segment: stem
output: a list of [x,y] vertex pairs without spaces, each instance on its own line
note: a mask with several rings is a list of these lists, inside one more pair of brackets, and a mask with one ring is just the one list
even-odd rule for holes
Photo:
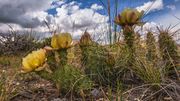
[[131,67],[132,65],[132,63],[134,60],[135,49],[134,45],[135,37],[135,33],[132,27],[133,26],[128,26],[128,25],[124,27],[123,28],[124,39],[128,47],[129,55],[129,63]]
[[67,63],[67,49],[62,49],[58,50],[58,51],[60,62],[59,63],[59,67],[64,67]]

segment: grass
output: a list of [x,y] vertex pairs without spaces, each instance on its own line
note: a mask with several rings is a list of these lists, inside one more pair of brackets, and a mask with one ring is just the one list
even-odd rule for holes
[[16,71],[18,70],[14,69],[12,70],[4,70],[0,71],[0,82],[1,80],[0,85],[0,101],[9,101],[11,98],[12,97],[16,95],[18,87],[19,87],[19,83],[17,82],[16,81],[17,74]]
[[5,67],[18,68],[21,66],[21,62],[22,56],[18,55],[12,55],[8,56],[0,56],[0,65],[1,67]]

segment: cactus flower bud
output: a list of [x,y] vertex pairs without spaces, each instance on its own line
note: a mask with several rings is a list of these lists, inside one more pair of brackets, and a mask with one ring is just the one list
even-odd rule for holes
[[114,22],[119,25],[123,26],[128,25],[132,26],[136,24],[139,24],[141,21],[141,19],[144,13],[144,11],[142,11],[140,12],[135,9],[132,9],[128,8],[126,9],[120,14],[116,17]]
[[91,45],[92,44],[92,40],[90,34],[87,32],[85,32],[82,36],[80,40],[80,45],[83,46]]

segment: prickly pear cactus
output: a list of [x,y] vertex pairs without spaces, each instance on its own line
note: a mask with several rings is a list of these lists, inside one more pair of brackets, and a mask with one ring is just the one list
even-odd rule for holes
[[56,85],[56,86],[61,93],[67,93],[71,92],[71,91],[82,95],[83,91],[91,89],[92,85],[93,87],[93,82],[81,71],[77,68],[69,64],[68,63],[68,48],[72,47],[72,39],[70,34],[68,33],[60,33],[62,34],[54,35],[52,36],[51,42],[52,48],[50,47],[45,47],[42,49],[35,51],[34,51],[30,54],[27,57],[23,58],[23,68],[22,68],[25,72],[29,72],[34,71],[43,78],[46,79],[53,81]]

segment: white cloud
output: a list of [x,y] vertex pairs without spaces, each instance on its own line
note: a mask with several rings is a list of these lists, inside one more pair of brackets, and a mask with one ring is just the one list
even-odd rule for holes
[[157,34],[158,32],[157,27],[161,26],[160,25],[154,22],[148,22],[144,24],[143,27],[137,26],[135,29],[136,32],[140,33],[141,36],[144,40],[146,36],[146,35],[148,32],[149,31],[154,32],[154,34]]
[[[31,1],[24,0],[20,0],[19,3],[12,3],[11,5],[16,7],[14,7],[7,9],[7,10],[13,13],[5,15],[6,13],[4,8],[8,3],[2,4],[4,7],[0,6],[3,10],[0,9],[0,13],[2,13],[2,15],[0,15],[0,31],[8,32],[9,28],[7,24],[11,24],[15,31],[28,31],[32,30],[38,33],[46,33],[50,30],[43,24],[42,24],[44,20],[46,20],[51,28],[51,30],[53,30],[57,29],[62,32],[68,32],[72,34],[74,38],[79,38],[83,33],[86,29],[91,35],[95,37],[95,41],[99,38],[101,39],[99,40],[107,39],[108,27],[108,17],[97,12],[96,10],[101,8],[98,4],[94,4],[89,8],[80,9],[80,4],[74,1],[69,3],[61,2],[59,2],[60,5],[56,7],[57,14],[54,16],[50,15],[46,12],[43,10],[45,10],[53,7],[46,6],[48,7],[40,7],[40,10],[36,8],[27,7],[25,10],[27,9],[27,12],[21,12],[22,9],[16,9],[18,5],[21,7],[20,4],[22,4],[25,6],[29,5],[29,3],[26,3]],[[35,25],[34,26],[33,28],[27,26],[31,24]],[[5,21],[7,22],[3,22],[6,17],[10,17]],[[38,3],[34,5],[38,6]],[[37,1],[39,3],[37,0],[33,0],[33,1]],[[34,10],[29,10],[29,9],[33,9]],[[13,21],[10,20],[13,18]],[[41,4],[40,2],[39,7]],[[17,14],[14,13],[15,11]],[[13,16],[11,15],[14,14]],[[3,14],[4,16],[2,17]]]
[[102,6],[97,4],[93,4],[91,7],[91,9],[96,10],[100,10],[104,8]]
[[[73,36],[77,38],[78,37],[87,29],[91,34],[96,36],[99,35],[99,36],[103,36],[103,34],[107,34],[108,30],[108,17],[106,15],[102,15],[94,10],[95,9],[89,8],[80,9],[78,4],[74,3],[69,3],[71,4],[65,4],[60,7],[56,9],[57,13],[57,16],[55,18],[55,22],[56,22],[58,26],[60,31],[63,32],[69,32],[73,34]],[[96,38],[97,39],[99,37],[96,37]]]
[[150,1],[145,3],[141,6],[135,8],[139,11],[143,11],[141,10],[147,11],[147,9],[149,13],[150,12],[163,9],[163,0],[152,0],[154,1]]
[[168,8],[172,10],[175,10],[176,8],[176,6],[174,5],[167,5],[167,9]]

